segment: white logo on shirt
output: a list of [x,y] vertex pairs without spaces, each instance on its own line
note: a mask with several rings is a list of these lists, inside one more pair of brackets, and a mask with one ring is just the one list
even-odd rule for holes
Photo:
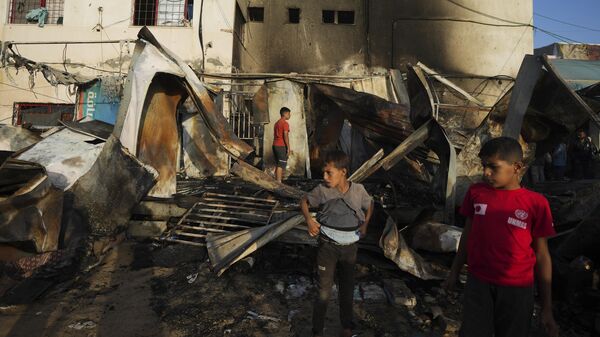
[[515,215],[518,219],[523,220],[527,219],[528,215],[529,214],[525,211],[520,209],[518,209],[515,211]]
[[514,226],[524,229],[528,228],[527,227],[527,223],[523,221],[516,219],[512,217],[508,217],[508,219],[507,223]]
[[474,206],[474,214],[477,215],[484,215],[486,214],[486,210],[488,205],[486,204],[475,203]]

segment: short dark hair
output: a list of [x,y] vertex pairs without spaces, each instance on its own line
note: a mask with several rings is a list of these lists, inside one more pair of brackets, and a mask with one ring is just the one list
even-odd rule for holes
[[324,166],[330,163],[334,165],[337,169],[346,169],[349,173],[350,160],[349,156],[345,153],[342,151],[338,150],[334,150],[327,153],[323,162]]
[[286,107],[282,107],[280,110],[280,115],[283,116],[286,112],[290,112],[291,111],[290,109]]
[[523,161],[523,151],[521,146],[519,142],[513,138],[507,137],[498,137],[490,140],[486,142],[482,147],[479,153],[479,158],[488,158],[496,156],[500,159],[511,163]]

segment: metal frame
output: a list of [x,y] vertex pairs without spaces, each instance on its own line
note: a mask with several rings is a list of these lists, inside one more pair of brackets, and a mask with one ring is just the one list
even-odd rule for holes
[[[158,22],[159,14],[159,0],[132,0],[132,20],[131,24],[134,26],[168,26],[181,27],[185,26],[184,21],[178,22],[174,24],[171,21],[170,24],[166,24]],[[168,13],[172,20],[173,16],[183,14],[183,19],[190,21],[191,14],[188,10],[188,5],[190,4],[190,0],[185,0],[182,6],[178,6],[174,4],[172,6],[178,7],[178,9]],[[150,11],[146,10],[142,11],[143,4],[147,7],[153,3],[154,1],[154,10]],[[150,23],[147,21],[149,20],[153,21]],[[193,5],[193,0],[191,2]]]
[[264,226],[269,224],[274,210],[278,205],[278,201],[244,196],[222,194],[218,193],[207,192],[202,195],[201,201],[195,203],[181,218],[173,228],[161,238],[166,241],[201,246],[206,246],[206,237],[210,234],[227,233],[235,231]]

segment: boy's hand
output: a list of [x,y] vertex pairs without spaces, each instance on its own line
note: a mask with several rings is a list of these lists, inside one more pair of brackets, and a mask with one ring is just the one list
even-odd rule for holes
[[444,282],[442,284],[442,288],[449,291],[454,291],[456,290],[456,286],[458,282],[458,275],[456,274],[457,273],[451,272]]
[[359,236],[361,239],[365,237],[367,233],[367,225],[368,224],[364,223],[359,227]]
[[558,337],[559,335],[559,328],[554,319],[553,316],[551,309],[543,309],[541,315],[541,322],[544,330],[548,337]]
[[314,237],[318,235],[320,230],[320,225],[313,217],[307,219],[308,231],[308,232],[310,236]]

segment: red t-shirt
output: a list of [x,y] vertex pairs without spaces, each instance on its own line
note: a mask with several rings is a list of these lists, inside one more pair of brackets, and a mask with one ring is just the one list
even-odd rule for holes
[[274,128],[274,136],[273,145],[276,146],[286,146],[285,142],[284,141],[284,132],[289,132],[290,130],[289,125],[285,119],[281,118],[275,123]]
[[472,219],[472,228],[468,238],[467,247],[469,272],[482,281],[503,286],[526,287],[534,285],[534,269],[536,258],[532,245],[534,238],[547,237],[555,234],[551,212],[547,199],[540,194],[523,188],[515,190],[498,190],[485,183],[479,183],[471,186],[466,195],[460,213],[465,216]]

